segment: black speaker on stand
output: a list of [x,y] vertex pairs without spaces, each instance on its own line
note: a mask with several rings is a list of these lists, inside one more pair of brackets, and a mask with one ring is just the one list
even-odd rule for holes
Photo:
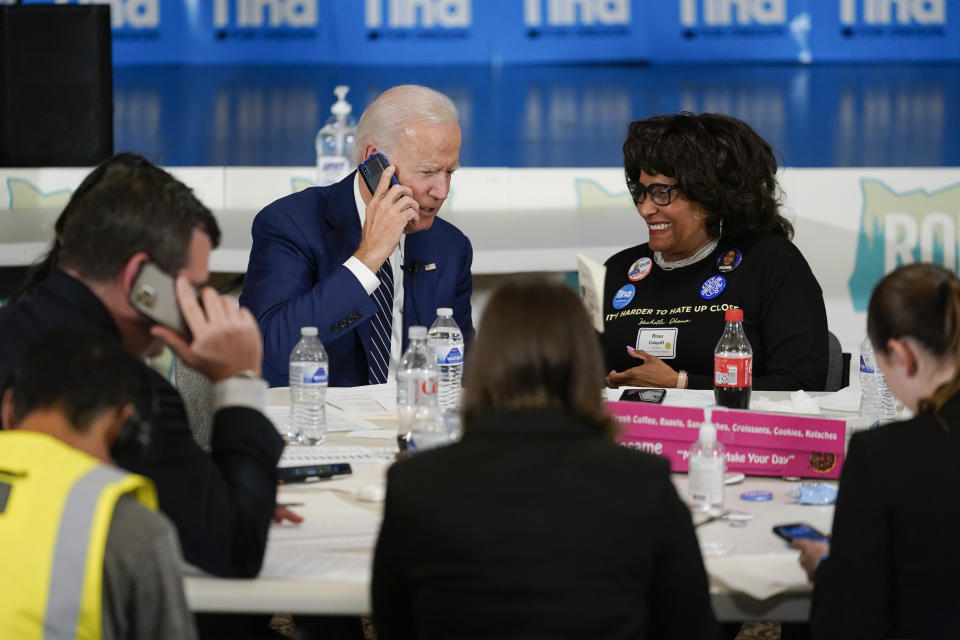
[[109,5],[0,5],[0,167],[93,166],[113,154],[113,122],[110,13]]

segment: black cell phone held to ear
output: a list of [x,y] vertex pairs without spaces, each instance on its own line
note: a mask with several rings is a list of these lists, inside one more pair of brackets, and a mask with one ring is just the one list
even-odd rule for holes
[[[380,181],[382,174],[390,164],[382,153],[376,153],[359,165],[358,169],[368,189],[371,194],[375,193]],[[392,178],[392,184],[399,184],[395,175]]]
[[819,542],[828,542],[829,540],[827,536],[810,525],[803,523],[791,523],[787,524],[777,525],[773,527],[773,532],[778,536],[791,543],[794,539],[807,539]]
[[645,402],[652,403],[662,403],[665,397],[666,389],[626,389],[621,393],[620,400],[623,401]]

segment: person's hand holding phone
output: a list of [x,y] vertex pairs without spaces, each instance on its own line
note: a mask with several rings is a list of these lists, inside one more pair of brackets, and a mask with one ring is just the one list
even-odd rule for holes
[[192,341],[188,343],[185,339],[170,329],[158,324],[151,328],[151,334],[164,341],[184,363],[206,376],[214,383],[247,370],[260,374],[263,345],[259,329],[255,319],[248,309],[239,307],[235,298],[218,294],[212,287],[205,287],[200,291],[201,306],[189,281],[182,275],[176,278],[175,289],[181,312],[192,334]]
[[809,580],[812,582],[818,566],[821,560],[829,551],[829,543],[807,538],[796,538],[791,541],[791,546],[800,550],[801,554],[798,560],[800,564],[807,574]]
[[354,255],[369,268],[371,272],[376,273],[380,267],[390,256],[398,244],[407,224],[417,219],[419,214],[419,205],[412,196],[412,190],[408,187],[391,182],[397,168],[390,164],[383,172],[375,192],[366,207],[366,215],[361,236],[361,241]]

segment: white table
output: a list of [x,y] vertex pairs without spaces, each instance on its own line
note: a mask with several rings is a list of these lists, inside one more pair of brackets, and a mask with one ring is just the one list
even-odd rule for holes
[[[196,611],[363,615],[370,613],[369,580],[323,580],[266,576],[249,580],[234,580],[192,575],[184,580],[189,606]],[[754,517],[746,526],[735,528],[722,519],[697,528],[701,543],[726,543],[734,545],[730,556],[744,555],[746,560],[754,554],[783,552],[787,546],[770,531],[776,523],[806,522],[823,531],[829,531],[832,521],[833,506],[805,506],[796,504],[787,494],[798,484],[775,478],[751,477],[739,484],[726,486],[725,507],[752,513]],[[353,477],[312,484],[282,486],[278,494],[278,503],[304,503],[306,507],[294,509],[310,520],[348,518],[379,513],[380,504],[362,502],[337,488],[350,489],[382,481],[385,465],[355,466]],[[805,584],[797,585],[795,589],[764,600],[757,600],[712,580],[711,598],[717,617],[724,621],[758,620],[805,621],[809,613],[811,587]],[[351,445],[384,446],[392,440],[351,438],[342,433],[328,434],[328,445]],[[339,552],[351,563],[365,563],[368,572],[372,557],[372,545]],[[740,494],[754,489],[773,492],[773,499],[767,502],[749,502],[740,499]],[[674,474],[674,481],[681,496],[686,496],[687,480],[686,474]],[[285,390],[271,390],[271,404],[286,402]],[[392,421],[388,417],[373,420],[388,427]]]

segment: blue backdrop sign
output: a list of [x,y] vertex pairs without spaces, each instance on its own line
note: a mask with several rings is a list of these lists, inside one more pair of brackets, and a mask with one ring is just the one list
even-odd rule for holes
[[810,62],[811,56],[809,35],[813,25],[806,0],[675,0],[663,4],[663,9],[650,14],[650,28],[656,43],[650,58],[653,62],[749,61]]
[[494,31],[495,60],[507,63],[600,61],[604,60],[633,61],[648,59],[650,44],[642,10],[644,3],[630,0],[525,0],[501,3],[499,9],[500,15]]
[[474,0],[339,0],[325,3],[334,14],[336,50],[333,55],[338,64],[468,64],[487,59],[490,50],[488,20],[496,15],[496,11],[474,14]]
[[[160,64],[311,63],[341,65],[508,64],[608,61],[697,62],[732,61],[783,62],[916,60],[960,60],[960,28],[957,17],[947,13],[948,0],[662,0],[452,0],[56,0],[60,3],[111,4],[115,65]],[[51,0],[25,0],[27,4],[55,3]]]
[[[902,0],[895,2],[888,0],[812,0],[816,29],[811,33],[815,61],[865,61],[960,60],[960,23],[955,15],[947,15],[947,0]],[[953,3],[954,10],[960,7],[957,3]]]

